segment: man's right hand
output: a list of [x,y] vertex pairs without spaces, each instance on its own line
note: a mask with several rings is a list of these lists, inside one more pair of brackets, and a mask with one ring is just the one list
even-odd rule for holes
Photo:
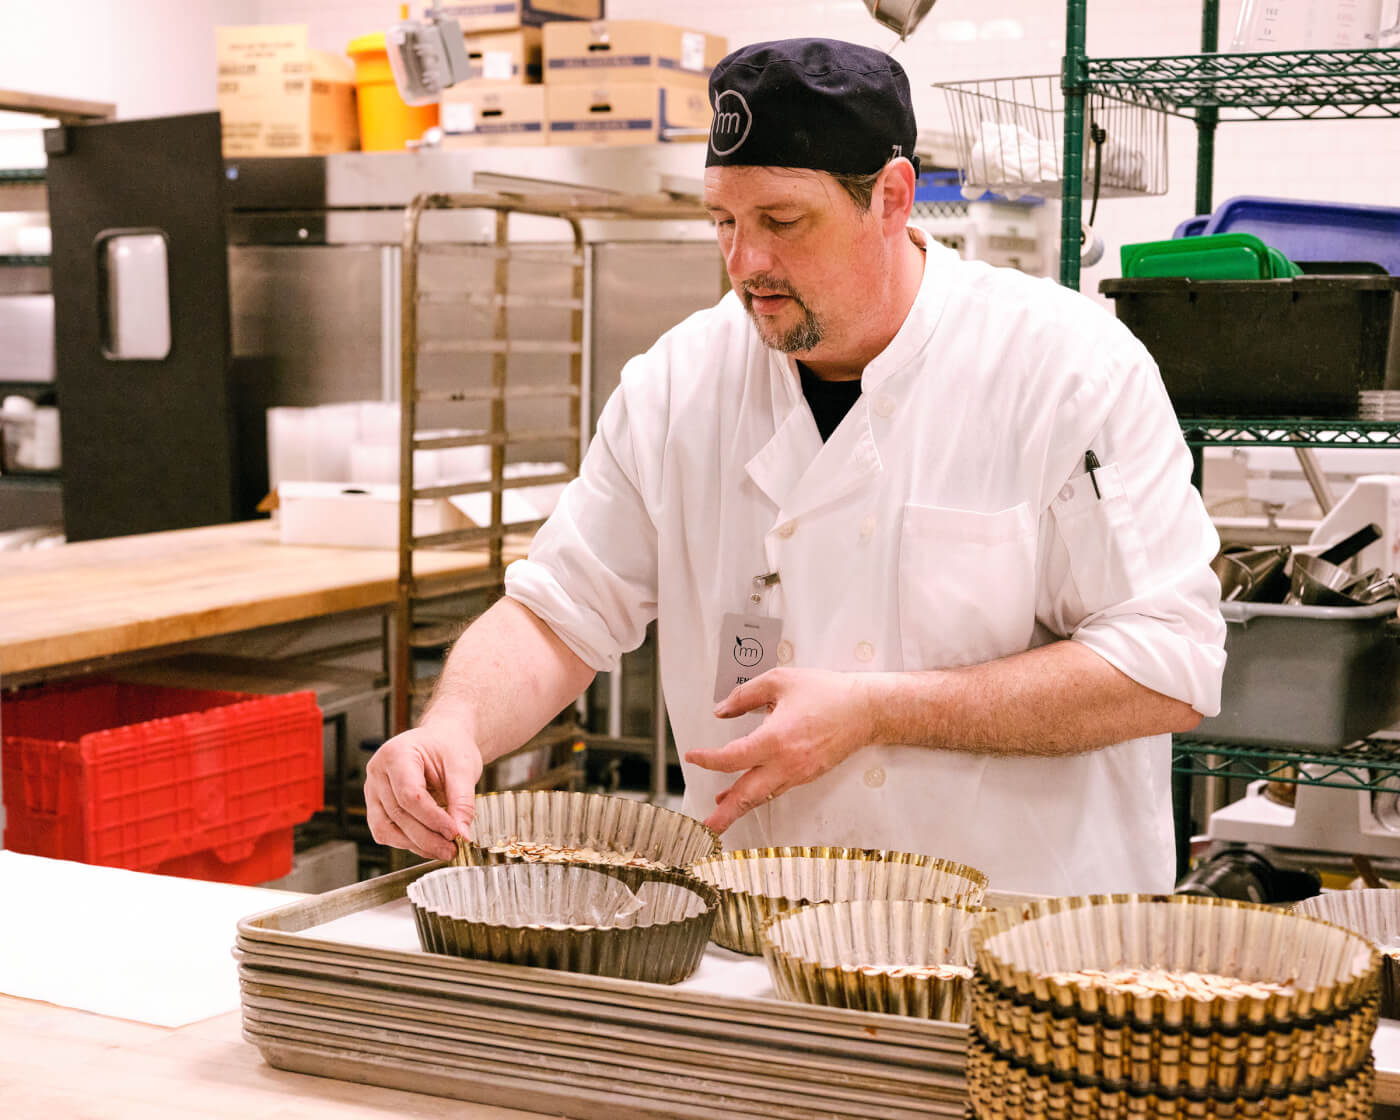
[[377,843],[408,849],[429,858],[451,859],[456,853],[455,840],[458,835],[468,836],[474,813],[474,790],[483,770],[482,756],[474,740],[460,732],[451,736],[424,726],[409,730],[387,741],[375,752],[366,769],[365,795],[368,824]]

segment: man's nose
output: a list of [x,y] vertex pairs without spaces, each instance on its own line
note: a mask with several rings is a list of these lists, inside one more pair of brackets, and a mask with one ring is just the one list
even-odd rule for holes
[[753,231],[741,231],[736,228],[726,259],[726,267],[732,283],[737,285],[752,276],[773,271],[773,259],[766,239]]

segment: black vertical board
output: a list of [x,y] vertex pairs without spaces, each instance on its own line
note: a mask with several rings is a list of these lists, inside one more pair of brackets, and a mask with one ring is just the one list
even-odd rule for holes
[[[219,114],[204,114],[64,127],[50,135],[47,182],[53,238],[52,258],[58,394],[61,413],[65,523],[68,540],[81,540],[226,522],[235,517],[238,469],[230,391],[230,336],[223,165]],[[112,229],[158,229],[167,236],[171,330],[171,353],[161,361],[110,361],[102,351],[97,237]]]

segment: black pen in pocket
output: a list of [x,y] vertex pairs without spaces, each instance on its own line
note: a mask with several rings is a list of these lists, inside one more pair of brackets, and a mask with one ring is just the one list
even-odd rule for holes
[[1090,477],[1097,500],[1103,500],[1095,474],[1096,470],[1100,468],[1101,464],[1093,450],[1089,449],[1085,451],[1084,462],[1086,471]]

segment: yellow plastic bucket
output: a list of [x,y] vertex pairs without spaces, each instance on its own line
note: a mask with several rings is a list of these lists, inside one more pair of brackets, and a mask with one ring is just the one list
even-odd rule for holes
[[383,31],[357,37],[348,44],[347,52],[355,63],[355,79],[362,151],[402,151],[408,141],[418,140],[427,129],[438,124],[439,105],[410,106],[403,101],[396,86],[390,66]]

